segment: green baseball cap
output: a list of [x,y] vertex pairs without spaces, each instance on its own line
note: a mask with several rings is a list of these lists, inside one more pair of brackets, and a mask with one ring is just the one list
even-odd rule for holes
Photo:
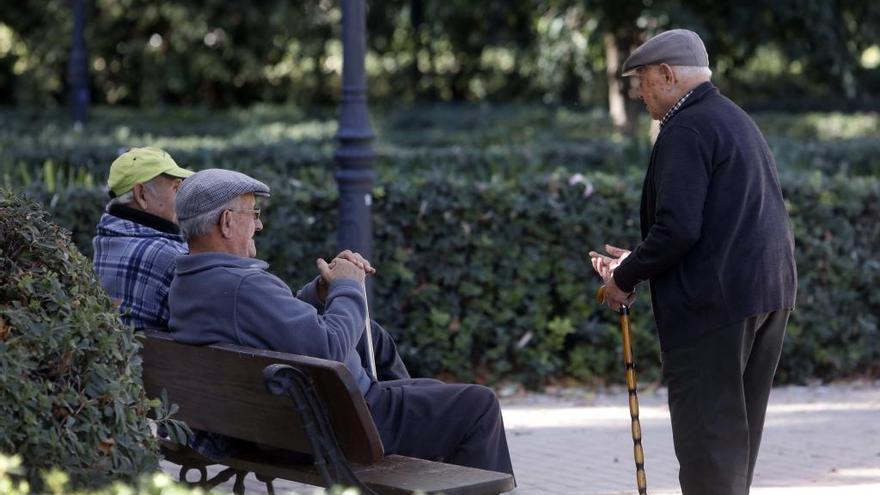
[[132,190],[134,184],[146,182],[160,175],[165,174],[183,179],[193,175],[192,171],[179,167],[170,155],[162,149],[154,147],[144,147],[140,148],[132,148],[118,157],[111,165],[108,180],[108,185],[111,197],[117,197]]

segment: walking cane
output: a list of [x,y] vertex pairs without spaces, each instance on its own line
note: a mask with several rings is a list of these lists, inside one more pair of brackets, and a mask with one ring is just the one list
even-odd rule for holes
[[[641,431],[639,417],[639,409],[636,385],[637,382],[631,343],[629,311],[628,306],[621,304],[620,309],[620,324],[622,335],[624,360],[626,371],[626,380],[629,396],[629,407],[631,419],[631,428],[634,447],[634,457],[636,469],[636,479],[639,495],[646,495],[646,477],[644,467],[644,455],[641,440]],[[605,302],[605,285],[597,290],[596,298],[601,305]]]
[[365,327],[367,352],[370,366],[370,372],[373,379],[378,381],[374,350],[371,329],[371,320],[369,310],[369,300],[367,299],[366,284],[366,280],[363,286],[363,292],[366,305]]

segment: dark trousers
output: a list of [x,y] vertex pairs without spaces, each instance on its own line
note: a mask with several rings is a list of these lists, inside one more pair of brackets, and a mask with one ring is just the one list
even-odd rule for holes
[[426,459],[441,459],[445,462],[513,474],[512,467],[499,404],[494,392],[487,387],[471,384],[448,384],[432,379],[406,379],[374,383],[365,397],[385,449],[386,454],[397,454]]
[[[378,380],[382,381],[404,379],[410,378],[410,374],[400,357],[395,343],[393,339],[383,327],[373,320],[371,320],[371,325]],[[362,365],[369,375],[370,371],[370,367],[367,355],[366,336],[365,332],[358,344],[356,349],[360,356]]]
[[692,343],[662,352],[663,374],[668,386],[668,397],[676,456],[680,464],[679,477],[683,495],[745,495],[749,492],[761,439],[769,394],[781,353],[785,330],[790,310],[781,310],[752,317],[704,335]]

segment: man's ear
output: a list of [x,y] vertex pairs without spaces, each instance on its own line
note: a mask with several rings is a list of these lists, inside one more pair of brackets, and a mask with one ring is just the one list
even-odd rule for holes
[[676,81],[676,76],[674,71],[671,66],[665,63],[661,63],[659,67],[661,73],[663,77],[664,82],[670,85],[674,85]]
[[232,216],[228,210],[222,210],[219,220],[219,225],[221,233],[224,238],[230,238],[232,229],[231,220]]
[[133,199],[140,209],[146,210],[148,203],[145,190],[147,188],[141,183],[135,183],[132,189]]

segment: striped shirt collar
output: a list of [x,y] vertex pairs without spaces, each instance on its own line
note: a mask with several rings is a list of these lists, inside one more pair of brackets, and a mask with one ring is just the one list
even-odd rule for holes
[[695,89],[692,89],[681,97],[666,113],[662,119],[659,124],[661,128],[677,113],[685,102],[693,93]]

